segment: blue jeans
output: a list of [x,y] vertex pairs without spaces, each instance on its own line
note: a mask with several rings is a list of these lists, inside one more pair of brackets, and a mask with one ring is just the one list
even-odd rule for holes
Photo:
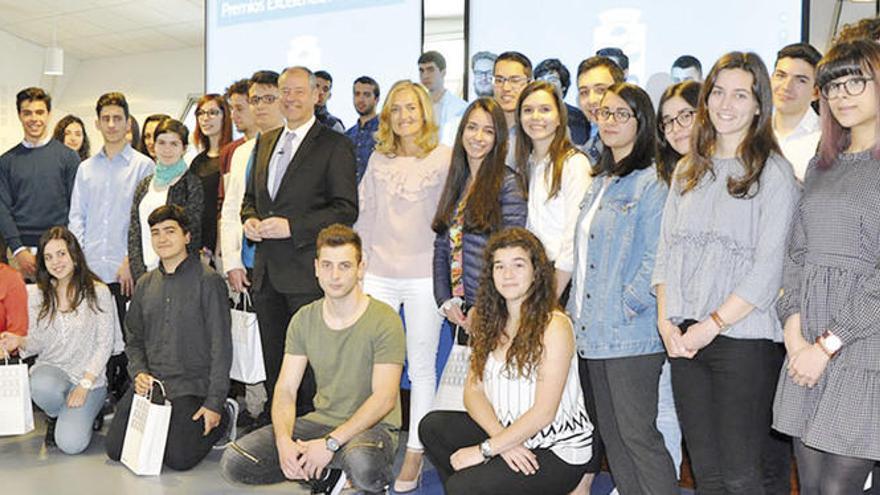
[[663,436],[665,445],[673,461],[675,468],[676,476],[680,478],[680,471],[682,459],[682,435],[678,419],[676,412],[671,380],[671,372],[670,363],[667,358],[663,365],[659,383],[658,396],[658,411],[656,423],[658,429]]
[[56,418],[55,441],[60,450],[67,454],[77,454],[83,451],[88,447],[92,434],[92,425],[104,402],[106,394],[106,387],[100,387],[90,390],[83,405],[76,408],[67,407],[67,398],[70,391],[77,386],[70,382],[68,375],[62,370],[50,365],[38,365],[33,368],[30,378],[30,388],[33,402],[51,418]]

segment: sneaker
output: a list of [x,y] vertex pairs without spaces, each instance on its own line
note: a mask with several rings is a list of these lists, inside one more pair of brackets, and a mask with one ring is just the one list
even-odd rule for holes
[[224,407],[228,417],[226,430],[215,443],[213,447],[215,449],[223,449],[236,440],[237,434],[237,420],[239,412],[239,407],[238,402],[231,398],[227,398]]
[[55,439],[55,431],[57,420],[56,418],[47,417],[47,427],[45,437],[45,444],[47,448],[53,448],[57,446]]
[[346,475],[342,469],[331,468],[322,470],[322,478],[311,481],[311,494],[338,495],[342,492],[346,485],[347,479]]

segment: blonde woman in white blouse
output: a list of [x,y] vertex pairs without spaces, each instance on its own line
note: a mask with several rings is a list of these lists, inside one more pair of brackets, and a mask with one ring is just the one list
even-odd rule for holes
[[65,454],[78,454],[88,447],[92,433],[92,425],[103,404],[106,393],[105,367],[111,352],[114,333],[118,320],[115,306],[109,290],[87,267],[83,253],[75,237],[64,227],[52,227],[41,237],[37,258],[37,285],[28,287],[28,335],[24,337],[9,333],[0,334],[0,345],[8,352],[18,348],[22,356],[39,355],[31,370],[30,385],[33,402],[49,417],[46,439],[47,447],[57,446]]

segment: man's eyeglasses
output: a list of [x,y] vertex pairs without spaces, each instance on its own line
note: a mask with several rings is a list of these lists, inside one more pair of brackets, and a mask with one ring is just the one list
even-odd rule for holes
[[681,129],[689,128],[693,123],[696,111],[692,109],[683,109],[675,117],[666,117],[659,122],[661,130],[665,133],[671,132],[674,128],[676,122]]
[[863,93],[870,78],[862,77],[852,77],[852,78],[839,82],[830,82],[821,87],[821,94],[827,99],[833,99],[839,97],[841,94],[841,89],[844,89],[847,95],[852,96],[857,96]]
[[270,105],[274,103],[278,98],[278,96],[269,94],[268,95],[258,96],[257,95],[249,97],[248,100],[249,104],[256,106],[260,104],[261,102]]
[[493,81],[496,86],[502,87],[509,82],[513,86],[520,86],[529,82],[529,78],[525,76],[513,76],[509,77],[499,76],[495,76]]

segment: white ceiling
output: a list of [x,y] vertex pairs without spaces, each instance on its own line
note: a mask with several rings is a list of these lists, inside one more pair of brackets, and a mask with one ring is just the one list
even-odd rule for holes
[[52,44],[54,29],[58,44],[70,56],[80,59],[96,58],[202,46],[204,42],[204,0],[0,0],[0,30],[46,47]]

